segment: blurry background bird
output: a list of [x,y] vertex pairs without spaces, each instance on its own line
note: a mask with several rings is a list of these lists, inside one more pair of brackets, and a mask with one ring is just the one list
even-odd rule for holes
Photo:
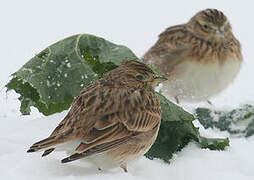
[[162,91],[168,98],[173,99],[178,103],[183,101],[188,102],[192,102],[209,101],[210,98],[218,94],[232,83],[240,69],[242,62],[241,46],[239,42],[234,36],[232,32],[231,26],[226,16],[221,11],[214,9],[207,9],[199,12],[194,16],[185,24],[169,27],[164,32],[159,35],[159,39],[155,44],[143,57],[144,60],[155,66],[170,80],[163,83]]
[[134,160],[146,153],[155,141],[160,126],[161,118],[161,110],[160,103],[154,91],[154,87],[159,83],[165,80],[165,78],[156,76],[152,70],[146,65],[140,62],[134,61],[130,61],[124,63],[117,68],[109,72],[101,79],[88,85],[81,91],[80,95],[76,97],[68,114],[55,129],[49,137],[32,145],[27,152],[33,152],[41,150],[45,150],[42,156],[45,156],[55,150],[65,150],[71,155],[61,161],[64,163],[87,157],[96,164],[99,169],[110,168],[116,166],[120,166],[127,172],[126,162]]

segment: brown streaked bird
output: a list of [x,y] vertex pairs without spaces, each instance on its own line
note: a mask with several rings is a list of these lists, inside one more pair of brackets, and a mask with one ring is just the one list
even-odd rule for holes
[[103,78],[86,86],[74,100],[71,108],[69,112],[66,116],[55,129],[49,137],[33,144],[27,152],[35,152],[41,150],[45,150],[42,156],[45,156],[55,150],[64,150],[71,154],[71,155],[60,162],[65,163],[84,158],[88,159],[96,164],[99,169],[109,168],[119,166],[127,173],[127,162],[134,160],[146,153],[154,142],[157,136],[161,120],[161,109],[159,100],[154,91],[155,86],[166,79],[163,77],[156,76],[150,67],[138,61],[129,61],[123,63],[117,68],[105,74]]
[[216,95],[229,86],[233,81],[239,72],[242,62],[241,46],[239,41],[233,35],[231,26],[226,16],[221,11],[214,9],[207,9],[199,12],[189,20],[186,24],[178,25],[167,28],[164,32],[159,35],[159,39],[155,44],[143,57],[149,63],[158,67],[159,71],[166,75],[169,81],[163,83],[162,92],[169,98],[174,98],[179,104],[179,101],[192,102],[209,101],[210,98]]

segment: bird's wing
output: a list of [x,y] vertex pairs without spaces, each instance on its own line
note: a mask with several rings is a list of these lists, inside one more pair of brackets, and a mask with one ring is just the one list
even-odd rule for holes
[[82,152],[102,144],[113,142],[121,143],[120,139],[124,140],[129,139],[126,137],[131,137],[136,133],[148,131],[152,129],[160,123],[161,115],[160,103],[155,93],[151,91],[141,90],[129,90],[116,88],[112,88],[106,85],[108,82],[99,81],[90,85],[83,89],[79,96],[76,97],[69,112],[62,122],[58,125],[49,137],[32,145],[28,151],[29,152],[34,152],[42,149],[46,149],[43,156],[47,155],[53,151],[55,146],[75,139],[81,139],[82,143],[76,148],[76,152]]
[[99,101],[104,98],[108,99],[101,104],[100,103],[93,109],[96,114],[97,111],[98,118],[95,123],[92,129],[88,133],[84,134],[83,138],[83,142],[76,148],[76,153],[62,160],[63,163],[69,162],[78,159],[94,154],[106,151],[125,142],[129,140],[135,136],[141,133],[151,131],[160,124],[161,114],[160,103],[154,92],[143,90],[127,90],[111,89],[109,90],[104,90],[104,93],[99,94],[104,97],[97,96],[95,101]]
[[184,25],[177,25],[179,26],[174,26],[167,29],[164,32],[159,35],[159,39],[155,44],[143,57],[143,59],[148,60],[154,65],[158,67],[162,72],[162,73],[167,74],[174,70],[175,66],[182,62],[189,53],[192,47],[191,46],[190,39],[188,35],[188,31]]
[[[34,152],[42,149],[46,149],[42,156],[45,156],[52,152],[57,144],[61,144],[78,138],[82,135],[84,130],[82,129],[87,129],[86,130],[85,132],[89,132],[95,122],[95,119],[91,118],[87,118],[87,116],[86,112],[89,112],[90,106],[88,105],[92,103],[93,99],[94,93],[99,86],[100,86],[98,82],[94,82],[96,83],[92,83],[87,86],[81,91],[80,95],[75,98],[72,104],[71,108],[69,112],[66,116],[59,124],[54,130],[49,137],[33,144],[28,151],[29,152]],[[86,127],[82,128],[81,130],[81,121],[84,122],[82,119],[85,119],[86,123]]]

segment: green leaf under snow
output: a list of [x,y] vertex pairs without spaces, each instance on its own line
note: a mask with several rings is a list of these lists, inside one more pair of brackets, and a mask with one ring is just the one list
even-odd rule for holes
[[88,83],[101,77],[104,73],[117,67],[121,62],[129,60],[135,60],[139,59],[125,46],[117,45],[96,36],[85,34],[78,35],[75,35],[62,40],[48,47],[29,61],[19,70],[13,74],[13,78],[6,86],[8,90],[14,89],[15,91],[21,95],[19,99],[21,102],[21,106],[20,110],[22,114],[30,114],[30,107],[34,106],[45,115],[48,115],[68,109],[73,99],[80,91]]
[[[50,46],[37,55],[29,61],[19,70],[13,74],[13,78],[6,86],[8,90],[12,89],[19,93],[21,104],[20,111],[24,114],[29,114],[31,105],[35,107],[46,116],[69,108],[74,97],[78,95],[81,89],[91,82],[103,76],[104,73],[113,69],[120,65],[121,62],[129,60],[139,60],[129,49],[123,46],[117,45],[95,36],[86,34],[82,34],[69,37]],[[201,148],[220,149],[224,149],[228,144],[228,139],[211,139],[200,137],[198,129],[193,124],[194,116],[185,111],[180,107],[172,103],[162,95],[157,93],[161,103],[162,111],[162,121],[157,140],[149,151],[146,156],[150,158],[159,158],[168,162],[173,153],[180,150],[191,141],[195,141]]]
[[232,134],[239,136],[243,136],[247,137],[253,135],[254,133],[254,106],[250,105],[245,105],[241,107],[230,111],[218,111],[212,110],[205,108],[197,108],[195,113],[197,118],[202,125],[206,128],[217,128],[222,131],[227,131]]
[[199,140],[201,148],[207,148],[211,150],[224,150],[228,145],[229,147],[229,139],[227,138],[211,138],[201,137],[200,135]]
[[162,121],[159,133],[155,143],[153,145],[149,151],[146,156],[150,158],[158,158],[162,159],[166,162],[170,162],[169,161],[175,152],[179,151],[186,145],[191,141],[195,141],[201,148],[208,148],[212,150],[221,150],[225,149],[225,147],[229,146],[229,139],[219,138],[215,139],[211,138],[201,137],[197,128],[193,125],[192,121],[194,120],[194,116],[184,110],[180,107],[171,102],[162,95],[157,93],[161,103],[162,113]]

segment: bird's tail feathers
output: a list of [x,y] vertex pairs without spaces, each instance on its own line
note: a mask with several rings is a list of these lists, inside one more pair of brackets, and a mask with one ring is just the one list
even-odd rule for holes
[[29,153],[31,152],[35,152],[41,150],[46,149],[42,156],[46,156],[47,155],[53,151],[55,146],[58,146],[56,145],[61,144],[67,142],[76,138],[76,136],[72,135],[71,136],[72,130],[72,129],[69,130],[59,135],[51,136],[47,138],[37,142],[32,145],[27,152]]

